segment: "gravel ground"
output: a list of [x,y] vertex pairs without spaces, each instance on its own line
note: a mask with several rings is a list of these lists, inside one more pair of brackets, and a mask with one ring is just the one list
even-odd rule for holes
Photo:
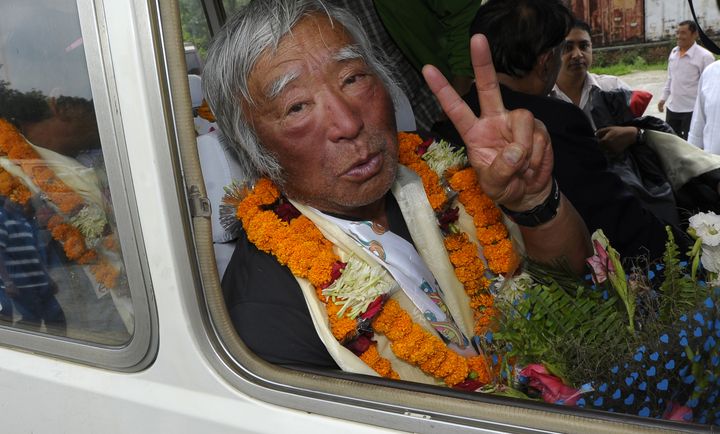
[[637,72],[621,76],[619,77],[628,84],[632,89],[649,91],[653,97],[644,114],[654,116],[665,119],[665,113],[659,113],[657,109],[657,104],[660,99],[667,77],[667,71],[663,70],[657,70],[655,71],[647,71]]

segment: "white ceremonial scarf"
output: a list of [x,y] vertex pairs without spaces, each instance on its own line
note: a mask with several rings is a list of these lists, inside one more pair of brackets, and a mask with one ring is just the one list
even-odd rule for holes
[[715,169],[720,168],[720,156],[710,153],[698,148],[674,134],[650,130],[646,130],[647,146],[654,150],[660,159],[662,167],[669,180],[674,191],[678,190],[691,179]]
[[[399,166],[398,175],[391,189],[401,209],[417,251],[443,290],[443,297],[448,310],[462,332],[467,336],[472,336],[473,314],[463,287],[456,277],[453,266],[449,259],[434,213],[427,199],[421,180],[415,173],[403,166]],[[296,278],[302,290],[318,335],[330,354],[341,369],[345,371],[377,376],[374,371],[335,339],[330,330],[326,309],[322,301],[318,299],[315,289],[307,279]],[[295,201],[290,200],[299,211],[313,222],[322,233],[335,247],[335,252],[345,262],[350,255],[356,255],[367,264],[377,266],[372,254],[360,246],[340,228],[314,212],[308,207]],[[375,334],[374,338],[378,344],[378,350],[381,356],[391,361],[393,368],[403,380],[434,384],[444,384],[441,380],[425,374],[415,366],[399,359],[393,354],[388,340],[382,334]],[[413,321],[432,333],[436,332],[403,291],[394,291],[391,296],[411,316]],[[461,221],[468,218],[460,204]],[[469,217],[469,228],[473,220]]]
[[442,298],[442,291],[434,277],[412,244],[395,234],[370,221],[351,221],[331,216],[311,208],[315,212],[340,228],[363,248],[370,253],[373,259],[390,273],[408,297],[446,342],[453,344],[455,350],[464,350],[469,346],[470,342],[454,321]]

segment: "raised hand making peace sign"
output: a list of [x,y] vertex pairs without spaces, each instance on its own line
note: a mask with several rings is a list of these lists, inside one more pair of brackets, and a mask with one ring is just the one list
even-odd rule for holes
[[474,35],[471,40],[471,55],[481,112],[479,119],[456,92],[438,69],[430,65],[424,67],[423,74],[430,88],[438,99],[443,109],[465,142],[470,163],[476,170],[482,188],[495,202],[515,211],[529,210],[543,202],[551,192],[553,159],[549,136],[543,124],[527,110],[516,110],[509,112],[504,107],[487,40],[483,35]]
[[564,196],[559,195],[560,201],[547,201],[553,191],[553,151],[546,127],[527,110],[507,111],[504,105],[486,37],[479,34],[471,38],[471,55],[481,114],[478,118],[455,91],[438,69],[429,65],[424,67],[423,74],[429,86],[466,144],[468,159],[477,173],[481,188],[497,203],[518,214],[547,207],[549,202],[558,208],[551,210],[550,219],[543,219],[540,225],[520,226],[527,255],[541,262],[553,262],[564,257],[574,269],[581,273],[584,266],[584,258],[589,255],[589,237],[584,222]]

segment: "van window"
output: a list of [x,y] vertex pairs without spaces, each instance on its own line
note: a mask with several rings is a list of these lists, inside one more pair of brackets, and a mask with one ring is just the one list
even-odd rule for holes
[[108,345],[120,345],[129,341],[134,331],[134,314],[115,218],[88,72],[77,9],[74,0],[44,0],[31,2],[13,0],[4,2],[0,24],[0,326]]
[[244,6],[249,3],[249,0],[223,0],[224,9],[228,17],[232,16],[235,12]]
[[182,25],[183,40],[185,41],[185,57],[189,74],[201,75],[202,67],[202,62],[204,61],[211,38],[209,27],[202,8],[201,0],[180,0],[179,3]]
[[[695,406],[692,399],[688,399],[687,395],[691,393],[691,387],[687,387],[680,385],[676,388],[668,389],[669,381],[683,382],[687,384],[695,380],[677,377],[674,379],[668,379],[666,371],[672,369],[676,366],[680,366],[680,363],[671,358],[675,356],[668,347],[668,351],[665,351],[664,355],[670,354],[667,359],[662,358],[660,351],[647,351],[647,359],[645,354],[646,350],[645,346],[634,347],[631,349],[639,348],[636,353],[632,354],[632,362],[625,363],[621,368],[616,367],[611,367],[605,371],[601,371],[595,366],[599,366],[598,360],[609,363],[613,362],[618,363],[615,359],[610,359],[616,355],[607,353],[607,347],[596,347],[595,358],[587,357],[590,353],[587,349],[570,340],[570,336],[574,333],[584,338],[583,334],[587,334],[593,333],[593,337],[597,332],[596,324],[610,324],[610,321],[604,321],[596,322],[586,321],[577,325],[570,326],[558,333],[557,347],[566,347],[556,349],[552,347],[545,348],[538,354],[545,354],[553,352],[559,354],[567,349],[567,360],[580,360],[586,363],[583,365],[579,364],[573,368],[581,372],[580,369],[587,369],[587,371],[582,371],[582,376],[578,374],[581,381],[575,381],[575,384],[583,384],[580,382],[590,378],[595,382],[594,386],[590,383],[583,385],[577,390],[571,390],[560,381],[550,375],[549,370],[542,373],[536,365],[522,376],[529,378],[529,381],[536,381],[541,387],[547,387],[548,392],[545,395],[551,395],[551,389],[554,394],[556,389],[565,388],[565,394],[570,397],[566,403],[570,403],[569,399],[571,398],[577,401],[577,406],[585,409],[594,410],[602,409],[611,412],[623,414],[617,417],[599,413],[586,412],[583,410],[578,410],[569,405],[564,407],[558,406],[551,407],[543,405],[528,399],[524,400],[518,399],[517,400],[491,401],[498,397],[492,396],[488,396],[482,393],[470,394],[465,394],[456,390],[433,388],[433,386],[423,386],[414,384],[410,386],[406,383],[389,384],[389,387],[393,387],[397,389],[388,394],[398,398],[401,402],[401,407],[406,408],[413,408],[414,398],[423,399],[425,404],[429,407],[435,406],[427,413],[441,412],[438,409],[446,410],[455,414],[463,414],[462,411],[466,411],[475,418],[488,418],[495,417],[496,407],[492,411],[486,413],[479,409],[481,405],[491,402],[495,405],[501,403],[507,406],[506,410],[508,414],[515,415],[525,414],[530,406],[535,406],[542,412],[547,412],[538,421],[547,417],[557,417],[549,423],[544,428],[561,431],[569,431],[580,430],[577,426],[569,429],[559,423],[554,426],[551,425],[559,420],[563,423],[574,423],[574,419],[581,417],[591,421],[586,423],[590,423],[607,424],[621,422],[625,416],[633,423],[639,425],[653,425],[664,426],[660,424],[662,423],[650,418],[643,419],[629,419],[635,416],[647,416],[651,415],[650,410],[651,406],[657,412],[652,415],[655,417],[661,417],[663,409],[667,408],[668,412],[667,416],[672,415],[678,420],[683,417],[686,417],[690,406]],[[247,353],[248,348],[237,346],[237,351],[231,355],[250,371],[253,368],[253,373],[261,377],[265,375],[277,384],[297,386],[301,384],[303,385],[298,387],[298,395],[308,389],[314,392],[320,391],[323,392],[332,391],[327,395],[334,397],[327,400],[329,401],[339,395],[344,398],[349,399],[370,396],[369,400],[379,399],[380,393],[373,387],[369,387],[368,395],[362,395],[363,387],[369,384],[373,386],[380,384],[388,387],[388,383],[375,382],[374,379],[370,379],[364,378],[357,374],[341,373],[328,369],[315,368],[304,370],[316,376],[309,379],[307,383],[301,383],[299,379],[284,371],[269,369],[265,366],[258,364],[256,360],[249,356]],[[498,334],[496,338],[506,339],[509,334],[514,333],[518,343],[523,339],[527,341],[527,348],[535,348],[531,346],[548,337],[536,338],[545,333],[545,329],[534,330],[535,324],[529,324],[524,329],[519,325],[508,332],[504,337]],[[556,298],[555,294],[549,296],[552,300],[549,302],[551,307],[545,311],[541,310],[543,305],[538,301],[537,304],[542,307],[537,309],[535,312],[541,312],[541,321],[546,321],[545,312],[552,312],[553,319],[550,323],[557,321],[565,328],[565,323],[559,314],[553,313],[556,308],[560,310],[564,306],[571,306],[569,302],[564,302],[567,295],[563,293]],[[260,332],[257,325],[243,319],[242,325],[237,327],[239,332],[246,332],[246,334],[240,333],[242,337],[247,339],[246,344],[251,348],[253,343],[250,339],[257,338]],[[248,2],[245,0],[224,0],[223,5],[228,17],[230,17],[242,6]],[[709,391],[701,390],[699,385],[692,393],[700,396],[702,392],[708,394],[708,403],[714,402],[717,396],[717,388],[713,385],[708,386]],[[227,324],[229,323],[227,316],[227,312],[222,311],[220,315],[215,316],[221,319],[214,324],[221,333],[227,332]],[[588,297],[587,293],[582,293],[582,297],[584,297],[588,300],[603,300],[598,302],[597,306],[602,306],[607,300],[607,295],[598,294],[592,294]],[[208,137],[199,136],[198,141],[198,151],[200,154],[201,165],[203,160],[202,155],[203,149],[209,142],[203,140]],[[713,423],[714,419],[707,417],[701,413],[696,412],[696,421],[703,424],[709,423]],[[231,351],[235,350],[234,346],[236,340],[236,336],[232,334],[228,340],[228,334],[226,333],[224,337],[226,342]],[[205,177],[205,182],[208,187],[208,196],[211,201],[214,201],[211,191],[208,172],[213,173],[207,170],[202,170]],[[333,380],[339,378],[342,380],[356,380],[351,389],[347,384],[338,385],[333,383]],[[707,318],[704,318],[698,313],[696,317],[701,319],[695,321],[710,325],[715,323]],[[707,373],[710,382],[715,382],[717,379],[717,373],[708,371]],[[420,391],[425,392],[425,396],[415,396],[411,393],[403,394],[413,387],[413,392]],[[672,396],[672,398],[681,401],[680,404],[689,403],[689,407],[683,408],[685,406],[668,401],[668,396]],[[609,372],[613,374],[624,373],[621,369],[626,369],[629,375],[615,378],[611,375],[605,372]],[[667,343],[670,335],[663,335],[655,340],[660,343]],[[574,318],[578,317],[576,311],[565,309],[564,314],[568,312],[568,317],[572,316]],[[610,329],[602,328],[599,329],[614,337],[622,335],[609,332]],[[207,293],[211,294],[218,290],[207,285],[205,289]],[[449,397],[457,400],[451,404],[445,405],[444,399]],[[517,318],[524,318],[529,321],[531,318],[530,312],[525,315],[518,314]],[[465,390],[474,390],[478,388],[478,384],[471,384],[476,382],[470,381],[470,387]],[[695,337],[700,337],[705,331],[698,328]],[[597,318],[603,318],[599,315],[592,315],[587,318],[597,321]],[[684,358],[690,358],[681,350],[676,353]],[[581,359],[577,355],[578,348],[582,352],[586,352]],[[514,307],[521,302],[513,299],[513,303],[508,303]],[[495,359],[496,364],[498,361],[501,365],[508,362],[500,359]],[[493,339],[492,334],[488,334],[488,339],[491,345]],[[651,392],[642,395],[642,401],[640,397],[642,391],[651,390]],[[497,392],[503,392],[502,386],[492,391]],[[557,394],[553,401],[561,401],[566,398],[560,399]],[[238,381],[236,383],[241,389],[245,385]],[[607,432],[615,432],[608,424]],[[216,142],[213,146],[219,149],[221,144]],[[585,306],[589,306],[590,301],[582,307],[577,309],[584,310]],[[609,402],[618,402],[612,406],[606,405]],[[656,376],[656,372],[662,372],[664,376]],[[560,416],[547,416],[552,413],[562,415]],[[520,424],[528,422],[520,422],[519,417],[515,422]],[[708,349],[712,344],[706,344],[706,353]],[[592,422],[592,418],[604,419]],[[518,300],[525,300],[523,296],[519,296]],[[616,344],[617,348],[622,348],[621,344]],[[532,397],[536,399],[540,397],[539,394]],[[573,326],[577,331],[570,332]],[[413,342],[408,345],[421,345]],[[494,372],[490,375],[503,375]],[[694,372],[688,376],[699,375]],[[368,404],[364,402],[356,407]],[[522,396],[519,392],[514,397]],[[522,324],[522,321],[516,320],[518,324]],[[706,407],[711,408],[712,404],[708,404]],[[216,259],[220,258],[216,251]],[[617,327],[625,327],[625,325],[621,324]],[[664,395],[660,392],[669,391]],[[582,292],[577,292],[579,298]],[[538,373],[532,370],[538,368]],[[507,396],[513,396],[510,391]],[[580,298],[581,303],[586,299]],[[542,378],[542,380],[535,380],[535,378]],[[542,273],[547,273],[547,270],[543,270]],[[304,408],[299,405],[295,408]],[[591,330],[586,333],[584,329]],[[713,340],[708,340],[708,342],[716,342]],[[515,348],[521,347],[519,343]],[[592,388],[597,386],[597,391]],[[508,418],[513,420],[513,415]],[[683,372],[682,367],[678,371]],[[516,376],[519,372],[513,372]],[[585,372],[591,373],[585,376]],[[547,384],[541,384],[545,380]],[[554,302],[558,303],[555,305],[551,304]],[[340,391],[337,395],[335,394],[338,390]],[[638,387],[635,389],[629,386]],[[524,399],[530,396],[523,396]],[[676,398],[681,395],[683,398]],[[231,329],[231,334],[235,331]],[[334,339],[331,335],[329,339]],[[662,347],[659,343],[657,347]],[[620,354],[620,349],[616,351]],[[266,356],[265,360],[270,360]],[[373,423],[377,420],[373,418]],[[397,425],[393,427],[399,429]],[[610,349],[615,350],[614,346]],[[419,353],[424,350],[418,350]],[[657,268],[659,271],[662,267]],[[699,354],[697,359],[700,360]],[[641,380],[636,381],[639,377]],[[488,387],[485,391],[490,390]],[[522,301],[522,303],[530,303]],[[607,305],[611,305],[608,301]],[[211,309],[215,308],[211,305]],[[683,329],[683,333],[687,334]],[[503,373],[507,373],[509,369]],[[607,393],[607,396],[602,395]],[[296,336],[298,333],[296,329]],[[687,374],[680,374],[684,376]]]

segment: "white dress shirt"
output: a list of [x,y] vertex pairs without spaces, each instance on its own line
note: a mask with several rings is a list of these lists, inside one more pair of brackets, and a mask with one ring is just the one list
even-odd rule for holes
[[666,108],[674,112],[681,113],[692,112],[694,107],[697,93],[698,81],[704,69],[715,60],[713,56],[709,51],[695,43],[681,57],[679,47],[673,48],[669,57],[668,64],[668,76],[662,96],[661,100],[667,101]]
[[[581,93],[581,97],[579,106],[584,112],[595,128],[591,113],[592,105],[592,101],[591,88],[597,88],[603,91],[612,91],[618,89],[624,89],[631,90],[629,85],[616,76],[608,75],[600,75],[592,73],[587,73]],[[571,99],[555,84],[550,94],[553,97],[573,104]]]
[[700,78],[698,86],[698,94],[691,125],[688,136],[688,141],[694,145],[709,152],[716,154],[720,154],[720,59],[707,67]]

